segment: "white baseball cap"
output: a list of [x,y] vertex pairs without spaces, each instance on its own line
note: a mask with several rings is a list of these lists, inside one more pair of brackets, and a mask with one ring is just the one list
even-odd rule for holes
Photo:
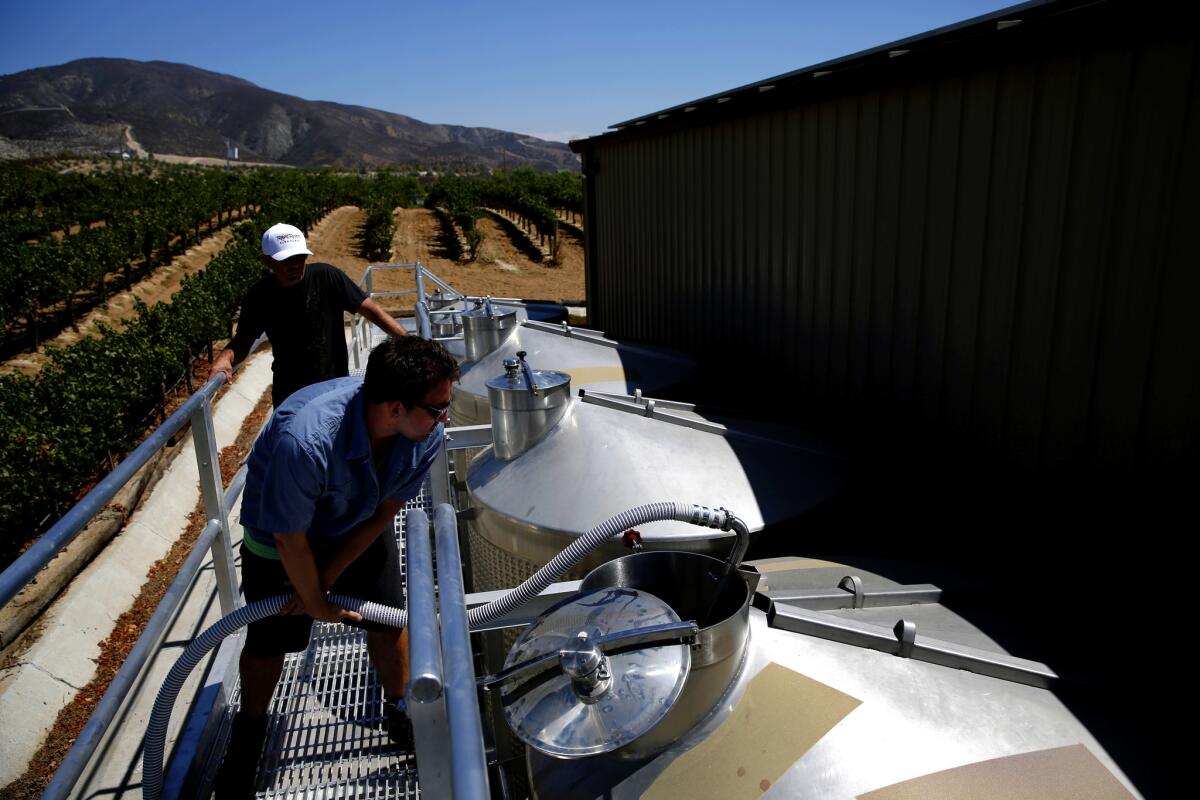
[[271,257],[275,260],[280,261],[299,254],[313,255],[306,245],[305,236],[297,227],[282,223],[277,223],[271,227],[262,235],[262,250],[263,254]]

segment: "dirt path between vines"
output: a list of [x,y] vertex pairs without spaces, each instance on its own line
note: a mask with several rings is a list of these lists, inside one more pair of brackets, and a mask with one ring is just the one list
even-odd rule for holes
[[[489,294],[500,297],[577,301],[585,297],[582,242],[568,232],[560,232],[562,265],[552,266],[531,260],[496,222],[486,217],[476,221],[485,238],[475,263],[453,261],[440,242],[443,230],[433,212],[423,208],[397,209],[396,216],[397,226],[392,245],[393,260],[397,263],[411,263],[417,260],[460,293],[475,295]],[[411,271],[377,274],[373,279],[375,290],[401,290],[415,288]],[[383,305],[396,309],[412,309],[413,303],[410,297],[383,298]],[[350,269],[338,263],[353,279],[358,280],[365,265],[361,260]]]
[[313,253],[310,262],[327,262],[341,269],[353,280],[357,282],[368,264],[367,260],[358,255],[359,239],[367,215],[360,208],[353,206],[341,206],[332,211],[312,228],[307,239],[309,248]]
[[135,284],[131,291],[123,291],[113,295],[105,306],[93,310],[78,321],[78,332],[68,327],[34,351],[19,354],[0,364],[0,374],[24,373],[31,374],[38,372],[47,361],[46,346],[66,347],[85,337],[93,337],[99,334],[98,324],[103,323],[116,328],[120,322],[136,317],[135,297],[150,306],[169,299],[180,287],[184,279],[206,267],[211,259],[224,248],[232,236],[232,227],[226,227],[174,258],[170,264],[156,268],[151,275]]

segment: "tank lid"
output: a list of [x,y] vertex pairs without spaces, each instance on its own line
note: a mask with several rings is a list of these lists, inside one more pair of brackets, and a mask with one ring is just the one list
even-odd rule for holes
[[570,383],[571,377],[566,373],[550,370],[538,370],[530,368],[525,359],[527,355],[526,351],[518,351],[515,355],[505,358],[503,364],[506,372],[487,381],[486,386],[490,389],[526,393],[536,397],[549,390],[556,389]]
[[[648,592],[619,587],[604,587],[572,596],[550,608],[523,633],[508,654],[504,669],[517,675],[501,688],[509,728],[526,744],[543,753],[564,759],[607,753],[624,746],[651,730],[669,711],[681,693],[691,664],[689,643],[696,633],[694,625],[683,623],[667,604]],[[550,661],[552,666],[538,673],[538,665]]]
[[473,308],[463,312],[463,316],[472,319],[484,318],[491,319],[505,319],[516,316],[517,311],[515,308],[497,307],[489,296],[484,298],[475,300]]

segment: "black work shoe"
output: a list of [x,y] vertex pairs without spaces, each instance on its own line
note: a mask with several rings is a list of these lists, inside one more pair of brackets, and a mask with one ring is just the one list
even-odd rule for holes
[[400,708],[393,702],[385,700],[383,704],[385,729],[390,740],[402,750],[410,753],[414,752],[415,745],[413,731],[411,722],[405,711]]
[[255,796],[255,782],[258,764],[266,737],[269,716],[251,717],[239,712],[234,718],[225,757],[214,783],[213,792],[216,800],[247,800]]

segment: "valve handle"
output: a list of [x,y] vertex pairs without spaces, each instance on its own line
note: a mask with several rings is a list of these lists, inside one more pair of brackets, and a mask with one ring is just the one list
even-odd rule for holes
[[622,544],[636,553],[643,551],[643,541],[640,532],[632,528],[625,531],[622,536]]

